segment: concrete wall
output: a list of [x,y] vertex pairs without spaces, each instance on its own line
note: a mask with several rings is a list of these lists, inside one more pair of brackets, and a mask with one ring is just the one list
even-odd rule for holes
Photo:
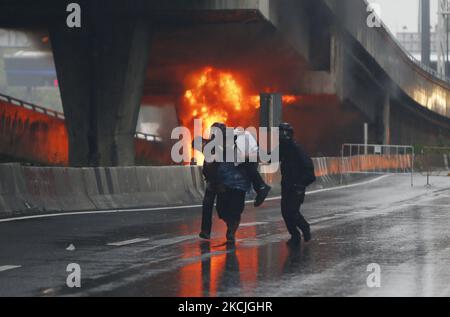
[[[200,166],[146,167],[121,167],[77,168],[55,167],[26,167],[19,164],[0,164],[0,218],[23,215],[65,212],[70,211],[100,210],[134,208],[146,208],[162,206],[172,206],[188,204],[200,204],[203,196],[204,184]],[[318,181],[310,188],[320,188],[338,185],[341,171],[345,172],[369,170],[400,166],[408,167],[408,156],[385,158],[367,156],[363,161],[360,157],[346,158],[341,165],[341,158],[315,158],[314,162]],[[279,194],[280,174],[264,174],[265,179],[274,187],[272,194]],[[361,178],[361,173],[356,175]]]

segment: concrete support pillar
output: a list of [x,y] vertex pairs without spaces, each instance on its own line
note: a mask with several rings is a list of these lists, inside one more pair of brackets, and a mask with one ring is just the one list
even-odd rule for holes
[[111,0],[106,7],[103,2],[87,1],[81,3],[82,13],[81,28],[67,28],[65,17],[50,27],[50,35],[69,137],[69,162],[71,166],[116,166],[133,165],[135,157],[134,137],[142,94],[149,55],[150,28],[144,19],[133,15],[124,1]]
[[381,140],[382,144],[389,145],[391,136],[390,135],[390,95],[386,94],[384,97],[382,110],[381,117],[381,123],[380,121],[381,129]]

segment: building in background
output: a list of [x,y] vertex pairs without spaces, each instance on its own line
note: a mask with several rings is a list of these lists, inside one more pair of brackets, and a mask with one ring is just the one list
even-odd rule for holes
[[[436,14],[438,18],[434,31],[430,32],[430,46],[429,50],[430,58],[429,66],[443,76],[450,74],[449,60],[450,50],[450,32],[449,7],[450,1],[446,0],[438,0],[438,6]],[[397,32],[396,37],[402,46],[416,59],[420,61],[422,60],[422,52],[424,48],[422,45],[422,40],[423,36],[422,32],[410,32],[405,29],[403,32]],[[419,30],[421,30],[421,22],[423,19],[419,18]],[[419,16],[423,13],[419,10]]]
[[[413,55],[416,59],[421,60],[421,32],[411,32],[405,31],[403,32],[398,32],[396,35],[397,39],[403,47]],[[430,43],[431,47],[430,52],[431,52],[430,57],[431,61],[435,63],[437,58],[437,52],[436,48],[437,40],[438,36],[436,32],[431,32]]]

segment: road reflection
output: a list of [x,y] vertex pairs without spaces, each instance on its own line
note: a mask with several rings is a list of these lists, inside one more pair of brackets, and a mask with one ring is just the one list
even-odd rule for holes
[[[184,266],[179,269],[177,282],[179,283],[177,296],[184,297],[247,296],[254,296],[260,280],[272,279],[276,281],[282,274],[294,274],[300,270],[303,260],[308,257],[308,252],[302,248],[295,250],[290,250],[281,242],[256,246],[248,246],[223,243],[201,241],[197,244],[200,260]],[[185,251],[192,256],[192,247]]]

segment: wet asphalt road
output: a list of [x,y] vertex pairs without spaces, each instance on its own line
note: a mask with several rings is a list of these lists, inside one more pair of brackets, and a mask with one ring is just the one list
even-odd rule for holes
[[[364,185],[315,193],[307,196],[302,212],[312,224],[313,240],[297,249],[289,249],[285,243],[288,238],[280,213],[278,200],[269,201],[259,210],[247,205],[235,247],[224,244],[225,225],[215,217],[212,242],[202,242],[197,237],[200,220],[200,208],[77,215],[32,219],[0,223],[0,296],[257,296],[450,296],[450,177],[432,177],[433,187],[426,189],[424,177],[416,176],[416,187],[410,188],[410,177],[392,175]],[[66,266],[75,262],[81,266],[81,288],[68,288]],[[377,263],[381,270],[380,288],[368,288],[366,281],[368,276],[367,265]],[[76,248],[72,251],[65,249],[72,244]]]

